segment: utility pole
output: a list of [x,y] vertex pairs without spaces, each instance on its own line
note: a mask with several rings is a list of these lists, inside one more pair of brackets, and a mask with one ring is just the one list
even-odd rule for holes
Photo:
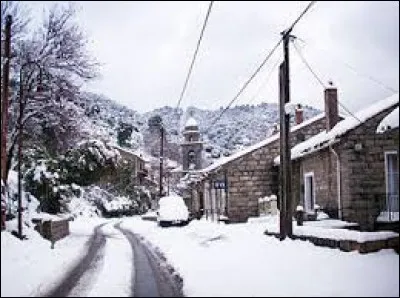
[[11,15],[6,15],[5,33],[4,48],[0,49],[3,51],[4,50],[5,63],[2,70],[3,70],[2,94],[2,108],[1,123],[2,127],[1,140],[1,178],[5,186],[6,182],[7,152],[7,142],[8,120],[9,91],[10,60],[11,58],[11,31],[12,19]]
[[170,191],[170,172],[168,169],[167,176],[167,194],[169,197]]
[[161,124],[160,131],[161,135],[160,146],[160,167],[159,172],[160,170],[159,185],[159,195],[161,199],[163,192],[163,184],[162,186],[163,178],[163,160],[164,134],[164,128]]
[[[11,31],[12,19],[11,15],[7,15],[6,18],[5,30],[4,51],[5,62],[4,66],[2,65],[3,74],[3,78],[1,94],[2,95],[1,102],[1,175],[1,180],[2,184],[1,189],[1,230],[5,229],[5,223],[6,201],[3,202],[3,197],[5,200],[6,193],[7,177],[7,143],[8,121],[9,88],[10,63],[11,55]],[[3,44],[1,49],[3,51]],[[0,54],[3,56],[3,53]]]
[[289,55],[289,43],[291,28],[289,30],[282,32],[283,38],[284,61],[280,66],[279,80],[280,84],[280,165],[281,163],[280,177],[280,239],[284,240],[287,236],[292,237],[292,198],[291,175],[291,154],[290,149],[291,149],[289,136],[290,128],[290,116],[287,112],[286,106],[290,101],[290,88]]

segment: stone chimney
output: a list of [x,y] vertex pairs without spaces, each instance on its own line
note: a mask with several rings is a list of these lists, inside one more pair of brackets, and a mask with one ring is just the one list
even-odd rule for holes
[[302,104],[298,104],[296,107],[295,112],[295,119],[296,125],[301,124],[303,121],[303,109],[301,105]]
[[332,129],[337,123],[339,119],[338,112],[338,103],[337,88],[333,86],[333,82],[329,82],[329,87],[325,89],[324,93],[325,99],[325,106],[326,126],[326,130],[328,131]]

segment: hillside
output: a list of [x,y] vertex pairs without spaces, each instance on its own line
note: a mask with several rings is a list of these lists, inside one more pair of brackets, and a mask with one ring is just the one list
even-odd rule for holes
[[[168,106],[156,109],[144,114],[140,114],[105,97],[86,92],[82,97],[80,105],[85,108],[85,114],[92,129],[92,136],[100,137],[118,143],[118,132],[124,127],[131,127],[131,136],[123,145],[134,149],[140,148],[154,156],[158,156],[159,144],[159,133],[151,132],[148,126],[148,120],[155,115],[160,115],[166,131],[166,147],[165,154],[172,159],[179,160],[179,144],[182,139],[182,130],[188,116],[191,112],[198,122],[207,157],[211,159],[226,155],[257,142],[268,136],[272,133],[274,124],[279,122],[278,105],[273,103],[263,103],[256,105],[241,105],[230,108],[223,115],[220,120],[210,127],[211,123],[221,113],[222,109],[216,110],[208,110],[191,107],[185,112],[181,109],[176,109]],[[305,120],[319,113],[319,110],[307,106],[303,107]]]

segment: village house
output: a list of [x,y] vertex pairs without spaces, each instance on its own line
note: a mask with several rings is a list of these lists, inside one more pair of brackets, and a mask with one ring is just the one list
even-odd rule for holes
[[[353,115],[339,122],[337,90],[333,87],[325,90],[325,103],[327,119],[326,124],[326,129],[308,140],[297,145],[291,149],[292,165],[292,191],[293,209],[298,204],[304,207],[306,219],[315,214],[315,210],[320,208],[331,217],[358,223],[361,230],[371,230],[391,227],[398,231],[399,227],[399,167],[398,154],[399,140],[398,115],[399,95],[397,94],[377,102]],[[275,164],[279,164],[279,155],[275,160]]]
[[136,180],[139,186],[145,186],[151,189],[155,189],[157,185],[152,178],[150,171],[149,172],[150,167],[149,162],[150,164],[150,157],[146,156],[145,154],[138,151],[133,151],[128,148],[124,148],[116,145],[114,147],[119,153],[123,162],[126,163],[133,169],[132,178]]
[[[199,215],[203,214],[209,217],[227,220],[231,222],[245,222],[250,216],[259,216],[259,199],[264,197],[273,195],[277,196],[279,192],[278,167],[274,165],[274,157],[279,154],[280,133],[276,133],[264,140],[230,156],[222,158],[204,169],[189,171],[186,178],[188,186],[192,191],[188,200],[190,202],[189,207],[193,213]],[[303,111],[299,105],[295,113],[295,124],[291,129],[290,141],[293,146],[317,134],[325,129],[326,123],[325,113],[321,113],[313,118],[303,121]]]

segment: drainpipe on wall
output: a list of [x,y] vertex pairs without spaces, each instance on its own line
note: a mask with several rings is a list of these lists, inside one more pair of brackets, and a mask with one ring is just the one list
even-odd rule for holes
[[336,159],[337,175],[336,174],[337,180],[337,194],[338,212],[338,218],[341,219],[342,219],[342,215],[341,192],[341,165],[339,156],[335,150],[333,149],[331,145],[329,147],[332,153],[335,155]]

